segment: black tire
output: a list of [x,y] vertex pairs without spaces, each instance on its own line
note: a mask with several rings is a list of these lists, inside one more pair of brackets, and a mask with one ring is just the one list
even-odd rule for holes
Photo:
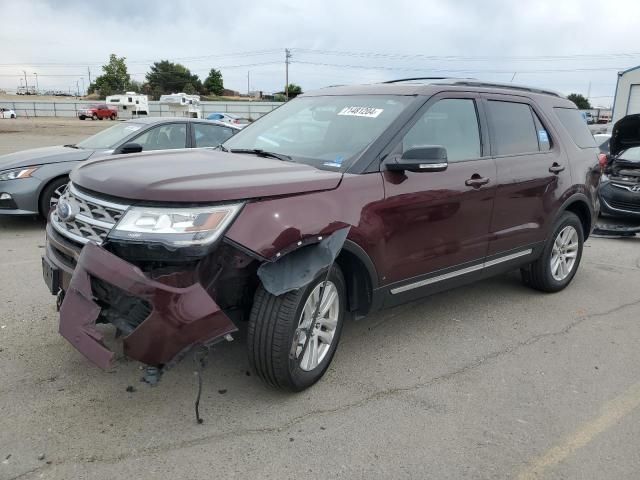
[[310,387],[322,377],[330,364],[337,347],[345,317],[346,297],[346,288],[344,278],[339,267],[335,264],[328,278],[337,288],[339,299],[339,312],[337,325],[330,347],[322,361],[312,370],[306,371],[301,368],[297,359],[290,359],[289,355],[305,302],[315,287],[325,280],[326,272],[324,272],[307,286],[299,290],[276,296],[269,293],[260,285],[256,293],[249,321],[247,343],[250,364],[255,373],[267,384],[279,389],[298,392]]
[[9,117],[12,119],[16,119],[16,115],[14,114],[13,114]]
[[[535,289],[545,292],[557,292],[565,288],[573,279],[579,267],[584,245],[584,235],[582,223],[578,217],[572,212],[565,211],[557,220],[550,236],[547,240],[541,255],[537,260],[521,270],[522,279],[525,284]],[[568,275],[563,280],[558,280],[552,275],[551,266],[551,258],[553,251],[554,243],[560,232],[569,226],[573,227],[576,231],[578,236],[578,247],[575,262]]]
[[98,116],[95,114],[93,114],[91,118],[93,119],[91,120],[95,120],[94,121],[98,119]]
[[57,190],[64,185],[66,185],[69,181],[68,177],[60,177],[48,183],[41,193],[39,200],[39,211],[42,217],[46,218],[50,210],[52,198]]
[[81,115],[80,117],[79,115],[79,119],[81,120],[85,120],[86,117]]
[[113,114],[109,117],[111,121],[115,121],[116,120],[116,116],[117,115]]

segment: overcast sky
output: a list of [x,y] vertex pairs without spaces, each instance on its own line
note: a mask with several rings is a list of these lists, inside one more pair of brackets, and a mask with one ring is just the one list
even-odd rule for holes
[[88,83],[87,65],[94,79],[111,52],[126,57],[132,78],[142,81],[151,61],[163,59],[178,60],[203,79],[211,67],[221,68],[226,87],[246,92],[248,70],[252,90],[277,91],[284,86],[284,48],[292,49],[289,79],[307,90],[333,84],[358,83],[417,76],[455,76],[507,82],[519,83],[549,88],[565,93],[590,91],[592,104],[610,105],[614,93],[617,70],[640,65],[640,2],[636,0],[566,0],[542,1],[458,0],[454,1],[402,0],[353,0],[295,1],[245,0],[241,2],[124,0],[0,0],[0,89],[15,90],[25,69],[29,85],[34,84],[36,71],[40,89],[75,89],[76,81]]

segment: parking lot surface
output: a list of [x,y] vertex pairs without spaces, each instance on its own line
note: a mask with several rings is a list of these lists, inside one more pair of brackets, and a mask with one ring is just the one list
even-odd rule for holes
[[[348,322],[331,369],[316,386],[298,395],[271,391],[250,374],[242,337],[215,349],[204,372],[202,407],[203,425],[195,423],[193,404],[197,386],[193,362],[188,357],[152,388],[140,383],[140,366],[121,357],[115,369],[106,373],[91,365],[58,334],[55,302],[41,280],[40,261],[44,240],[43,222],[33,218],[0,218],[0,479],[241,478],[430,478],[607,479],[640,478],[640,239],[591,239],[586,243],[580,271],[565,292],[545,295],[522,286],[516,272],[381,312],[358,322]],[[27,132],[20,142],[23,149],[40,140]],[[70,144],[90,133],[67,131]],[[77,128],[104,128],[105,121],[88,123]],[[0,148],[8,148],[1,133]]]

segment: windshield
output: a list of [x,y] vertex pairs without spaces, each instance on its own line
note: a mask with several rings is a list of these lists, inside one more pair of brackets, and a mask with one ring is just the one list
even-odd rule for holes
[[125,138],[140,130],[145,125],[131,122],[125,122],[117,124],[98,133],[78,143],[76,146],[80,148],[89,149],[108,149],[113,148],[119,144]]
[[302,97],[290,101],[244,129],[224,143],[224,147],[233,150],[260,150],[290,156],[292,161],[310,164],[318,168],[345,171],[370,143],[379,137],[382,133],[410,102],[413,97],[372,95],[340,96]]

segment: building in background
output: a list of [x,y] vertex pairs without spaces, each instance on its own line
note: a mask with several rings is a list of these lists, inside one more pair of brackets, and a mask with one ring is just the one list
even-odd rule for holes
[[613,107],[613,123],[627,115],[631,114],[640,113],[640,65],[618,73],[618,76]]

